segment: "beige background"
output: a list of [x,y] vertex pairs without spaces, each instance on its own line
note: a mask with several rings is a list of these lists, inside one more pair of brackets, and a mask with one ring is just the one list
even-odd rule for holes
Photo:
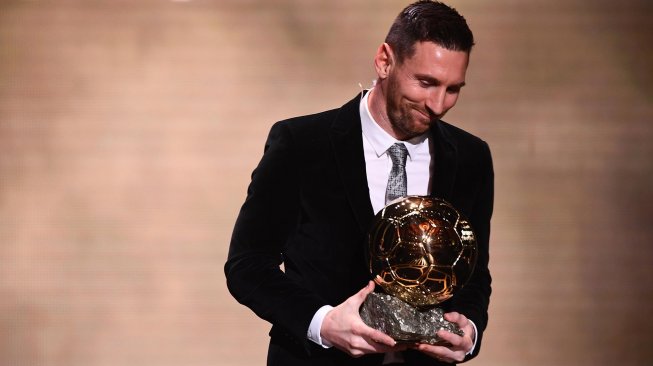
[[[253,0],[241,1],[91,0],[0,0],[0,365],[112,366],[119,365],[263,365],[269,326],[233,300],[226,291],[223,270],[231,229],[270,125],[278,119],[339,106],[373,80],[371,60],[392,19],[407,2],[384,0],[349,1]],[[493,150],[496,174],[496,203],[491,250],[494,287],[484,351],[472,365],[649,365],[653,363],[653,192],[653,49],[653,5],[648,1],[517,0],[451,1],[467,18],[478,39],[462,100],[446,119],[488,140]]]

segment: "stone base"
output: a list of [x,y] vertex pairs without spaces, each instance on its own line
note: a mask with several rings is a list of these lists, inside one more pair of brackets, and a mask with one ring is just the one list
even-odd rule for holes
[[426,310],[420,310],[391,295],[375,293],[370,293],[360,309],[361,318],[368,326],[380,330],[398,342],[425,343],[436,345],[448,343],[437,337],[436,332],[441,329],[463,336],[463,332],[456,324],[446,321],[443,317],[443,309],[433,308]]

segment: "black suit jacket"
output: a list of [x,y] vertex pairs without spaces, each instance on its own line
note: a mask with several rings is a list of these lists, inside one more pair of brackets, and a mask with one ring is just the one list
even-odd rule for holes
[[[326,350],[307,339],[308,326],[316,311],[325,304],[336,306],[361,289],[371,277],[366,258],[366,234],[374,214],[368,192],[359,109],[360,96],[340,108],[278,122],[271,129],[262,159],[253,173],[247,196],[235,225],[225,269],[228,288],[234,297],[272,325],[268,363],[282,365],[345,365],[381,364],[382,356],[375,355],[354,359],[333,348]],[[491,280],[488,268],[488,244],[493,201],[493,170],[489,148],[485,142],[460,129],[441,121],[432,126],[431,132],[435,147],[431,194],[449,201],[468,218],[476,233],[478,242],[478,262],[472,277],[465,287],[442,305],[447,311],[458,311],[474,321],[478,329],[476,349],[472,357],[478,353],[486,324]],[[407,352],[406,357],[411,364],[438,364],[416,352]],[[278,267],[284,263],[285,273]]]

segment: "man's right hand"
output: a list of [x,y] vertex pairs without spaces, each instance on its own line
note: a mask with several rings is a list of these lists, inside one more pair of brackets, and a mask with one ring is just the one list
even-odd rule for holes
[[374,289],[374,282],[370,281],[367,286],[341,304],[337,306],[327,313],[323,321],[320,334],[323,340],[354,357],[358,357],[372,353],[380,353],[401,351],[407,348],[405,345],[397,345],[397,342],[384,333],[368,326],[363,322],[359,314],[359,309],[366,298]]

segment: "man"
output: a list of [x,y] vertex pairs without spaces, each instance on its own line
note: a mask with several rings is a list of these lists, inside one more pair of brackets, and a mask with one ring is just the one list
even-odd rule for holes
[[[272,325],[268,365],[378,365],[395,363],[413,365],[452,363],[470,359],[478,353],[486,324],[491,280],[488,268],[489,228],[493,202],[493,169],[489,150],[486,142],[440,120],[454,106],[464,83],[473,37],[464,19],[453,9],[439,2],[420,1],[409,6],[400,13],[373,59],[378,78],[374,87],[337,109],[278,122],[271,129],[262,159],[252,175],[252,181],[235,226],[225,270],[228,287],[234,297]],[[389,178],[393,169],[394,145],[403,152],[405,162],[405,193],[411,195],[430,195],[447,200],[467,216],[476,232],[479,253],[476,269],[467,285],[441,306],[448,312],[446,318],[464,329],[463,337],[442,331],[437,334],[450,343],[448,347],[423,344],[401,345],[385,334],[367,326],[361,321],[358,311],[366,296],[374,290],[367,262],[366,235],[373,217],[385,204]],[[278,268],[283,262],[285,272]]]

